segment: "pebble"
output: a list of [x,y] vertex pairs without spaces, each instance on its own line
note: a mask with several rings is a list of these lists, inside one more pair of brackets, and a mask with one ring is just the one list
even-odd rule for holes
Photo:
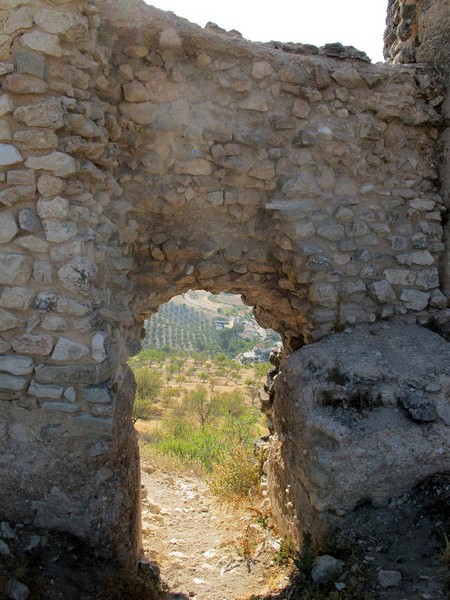
[[399,571],[389,570],[380,570],[378,574],[378,579],[379,583],[383,588],[394,587],[398,586],[402,580],[402,575]]
[[0,555],[6,557],[12,556],[10,550],[10,549],[7,543],[1,540],[0,541]]
[[314,564],[311,574],[314,583],[325,583],[330,581],[335,578],[339,577],[343,571],[344,565],[343,561],[336,559],[330,555],[323,555],[316,558]]
[[9,524],[5,521],[0,524],[0,537],[4,539],[5,540],[16,540],[17,536]]
[[26,585],[14,579],[8,581],[6,588],[6,592],[8,596],[11,600],[28,600],[30,592]]

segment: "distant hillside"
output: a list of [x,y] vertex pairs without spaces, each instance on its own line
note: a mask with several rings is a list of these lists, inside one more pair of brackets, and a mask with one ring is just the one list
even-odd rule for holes
[[[248,330],[249,322],[254,322],[249,309],[243,305],[228,306],[220,302],[220,296],[210,297],[213,303],[218,309],[217,313],[206,310],[199,300],[197,306],[192,303],[197,301],[195,295],[193,300],[179,297],[161,306],[158,312],[145,322],[147,332],[143,347],[148,348],[163,349],[167,351],[175,351],[184,350],[190,352],[202,352],[212,357],[220,352],[232,357],[261,345],[271,347],[280,339],[278,335],[269,331],[265,340],[256,336],[252,341],[246,341],[241,338],[245,326]],[[245,321],[245,325],[242,317],[234,319],[234,315],[244,315],[250,321]],[[205,303],[210,301],[200,300]]]

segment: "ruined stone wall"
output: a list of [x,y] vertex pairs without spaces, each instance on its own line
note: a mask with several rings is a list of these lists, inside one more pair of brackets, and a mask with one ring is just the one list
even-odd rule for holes
[[[429,73],[430,68],[437,74],[441,87],[441,112],[443,119],[438,146],[440,186],[440,192],[447,210],[450,206],[450,170],[448,166],[450,158],[450,52],[450,5],[447,0],[389,0],[384,52],[386,60],[396,63],[421,63],[426,65]],[[446,296],[450,298],[450,255],[447,249],[442,258],[440,266],[441,287]],[[449,225],[446,224],[444,236],[446,242],[450,236]]]
[[447,302],[439,287],[438,263],[444,249],[442,224],[443,200],[437,192],[436,142],[440,125],[439,96],[431,74],[416,66],[370,65],[360,53],[335,46],[323,48],[253,44],[225,32],[202,29],[137,2],[5,0],[0,11],[0,252],[0,472],[0,513],[6,517],[71,531],[122,560],[133,559],[138,541],[138,463],[130,417],[133,389],[125,359],[139,348],[143,319],[172,296],[192,288],[241,293],[262,324],[280,331],[288,351],[347,326],[392,317],[418,322],[447,321]]
[[396,63],[432,63],[437,69],[448,70],[448,61],[450,54],[448,39],[450,28],[450,6],[446,0],[389,0],[387,13],[386,28],[384,39],[384,55],[386,60]]

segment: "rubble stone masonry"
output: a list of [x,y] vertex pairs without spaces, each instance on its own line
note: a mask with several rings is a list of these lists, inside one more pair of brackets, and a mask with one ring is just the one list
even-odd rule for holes
[[442,177],[445,80],[427,64],[414,64],[420,25],[415,2],[391,2],[387,49],[394,64],[371,64],[363,53],[334,44],[319,49],[311,46],[251,43],[215,27],[203,29],[135,0],[2,0],[0,14],[0,513],[5,517],[70,531],[124,562],[134,560],[139,543],[139,479],[136,441],[130,418],[134,386],[125,360],[139,349],[144,319],[172,297],[193,288],[238,293],[254,308],[259,324],[281,332],[287,352],[347,327],[391,318],[419,324],[448,322],[444,225],[447,201]]

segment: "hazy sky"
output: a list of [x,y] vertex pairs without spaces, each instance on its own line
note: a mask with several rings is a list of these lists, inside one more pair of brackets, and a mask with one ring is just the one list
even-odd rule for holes
[[146,2],[164,10],[170,10],[183,17],[202,26],[211,21],[226,29],[237,29],[248,39],[256,41],[272,41],[311,43],[319,46],[329,42],[339,41],[345,45],[352,45],[361,50],[365,51],[374,62],[383,60],[382,53],[382,41],[386,14],[387,0],[271,0],[175,0],[145,0]]

